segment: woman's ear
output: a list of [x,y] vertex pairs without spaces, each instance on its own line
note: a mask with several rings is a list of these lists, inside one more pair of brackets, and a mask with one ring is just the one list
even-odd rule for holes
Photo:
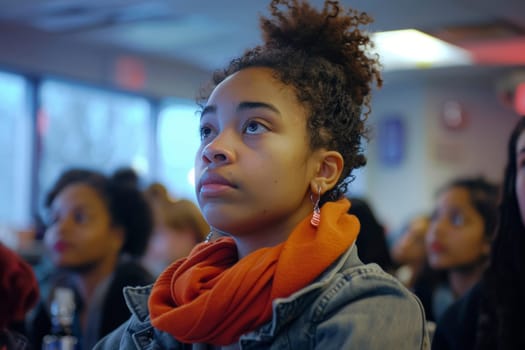
[[125,232],[123,227],[119,226],[112,226],[110,232],[110,236],[108,240],[108,244],[111,244],[114,249],[118,252],[120,252],[125,241]]
[[490,256],[491,251],[492,241],[487,239],[483,244],[482,250],[482,254],[487,257]]
[[311,190],[314,194],[320,191],[322,194],[334,188],[338,181],[343,170],[344,161],[342,156],[339,152],[324,150],[320,152],[317,172],[315,177],[310,182]]

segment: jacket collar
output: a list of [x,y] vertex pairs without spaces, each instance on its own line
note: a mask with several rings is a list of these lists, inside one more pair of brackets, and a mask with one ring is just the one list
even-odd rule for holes
[[241,337],[241,341],[245,341],[249,342],[254,341],[269,341],[284,327],[295,319],[307,308],[312,305],[312,303],[319,295],[322,289],[329,285],[337,273],[353,265],[361,264],[357,255],[357,250],[354,243],[343,255],[312,284],[300,290],[286,298],[279,298],[273,301],[273,307],[272,320],[255,331],[247,333]]
[[136,287],[124,287],[123,291],[125,300],[128,307],[132,314],[136,316],[141,322],[145,322],[149,320],[148,301],[149,296],[152,290],[153,284],[149,284],[151,285]]

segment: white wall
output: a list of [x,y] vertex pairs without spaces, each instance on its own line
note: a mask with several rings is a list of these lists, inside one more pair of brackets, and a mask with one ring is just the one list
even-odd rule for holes
[[[426,142],[425,132],[426,126],[425,105],[424,101],[425,97],[421,83],[416,81],[406,82],[402,84],[391,84],[387,79],[383,88],[374,95],[371,115],[369,122],[373,129],[372,137],[367,152],[368,162],[366,171],[367,181],[367,195],[377,215],[388,229],[392,229],[400,225],[411,212],[420,211],[422,207],[428,206],[429,199],[426,189],[428,185],[425,173],[427,160],[425,156]],[[397,117],[402,120],[404,127],[403,157],[399,166],[385,164],[379,159],[380,147],[378,131],[381,122],[392,117]]]
[[[448,72],[436,72],[431,74],[399,73],[393,76],[385,76],[385,86],[375,94],[373,102],[373,114],[369,121],[376,127],[385,118],[393,114],[399,115],[406,123],[405,158],[398,167],[390,167],[382,164],[378,157],[378,139],[372,140],[368,152],[369,161],[366,172],[366,192],[371,201],[378,216],[389,230],[397,231],[413,215],[432,210],[435,193],[440,186],[457,176],[474,176],[481,175],[492,181],[500,181],[505,161],[506,143],[512,128],[519,117],[500,101],[495,87],[500,75],[498,71],[494,73],[465,68]],[[448,130],[442,122],[441,117],[444,103],[451,100],[459,102],[467,116],[468,122],[465,128],[460,130]]]

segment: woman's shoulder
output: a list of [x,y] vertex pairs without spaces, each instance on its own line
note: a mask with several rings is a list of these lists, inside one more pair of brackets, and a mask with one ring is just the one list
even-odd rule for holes
[[[329,333],[337,334],[337,343],[343,348],[359,348],[365,345],[375,344],[371,348],[406,348],[421,349],[428,349],[430,344],[424,310],[419,299],[394,277],[385,271],[375,263],[353,265],[342,270],[335,276],[312,304],[308,313],[309,323],[316,328],[315,339],[330,339]],[[330,347],[328,340],[325,346]]]
[[[406,301],[408,305],[414,306],[418,309],[422,308],[421,303],[417,297],[396,278],[391,274],[385,271],[378,265],[374,263],[369,263],[350,267],[342,271],[338,279],[333,281],[334,286],[341,286],[342,296],[346,298],[350,301],[355,300],[360,300],[364,298],[373,298],[375,303],[387,304],[392,303],[398,303],[402,301]],[[343,291],[343,287],[347,289]]]
[[0,349],[13,350],[28,350],[33,349],[27,337],[24,335],[15,331],[7,329],[3,329],[5,330],[0,330]]
[[364,264],[360,259],[358,255],[357,249],[352,249],[346,258],[343,265],[338,270],[333,281],[335,283],[344,283],[338,280],[341,279],[353,287],[352,289],[356,294],[367,293],[372,290],[378,290],[385,294],[393,293],[413,298],[413,293],[408,290],[401,282],[390,273],[386,271],[376,263],[370,263]]
[[405,320],[410,319],[416,324],[421,325],[425,320],[424,310],[419,299],[398,280],[392,275],[384,271],[379,265],[374,263],[364,264],[356,257],[355,253],[351,253],[343,265],[331,279],[317,300],[324,304],[326,315],[348,312],[353,313],[359,310],[367,313],[372,317],[386,317],[390,315],[393,320],[395,314],[403,314]]

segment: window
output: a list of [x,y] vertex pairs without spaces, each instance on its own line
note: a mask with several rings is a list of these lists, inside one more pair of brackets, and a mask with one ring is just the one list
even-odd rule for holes
[[159,170],[159,181],[164,184],[175,198],[183,198],[196,201],[194,186],[194,163],[195,155],[200,144],[199,129],[200,120],[197,112],[199,108],[197,105],[186,102],[187,103],[173,104],[162,109],[159,116],[158,130]]
[[27,226],[31,223],[30,212],[31,166],[31,136],[32,132],[30,112],[28,106],[28,88],[27,83],[23,77],[8,73],[0,72],[0,167],[2,174],[0,178],[0,226],[15,228]]
[[84,167],[98,170],[108,174],[120,167],[132,166],[144,180],[151,175],[150,165],[152,136],[151,127],[151,107],[147,99],[50,80],[43,81],[40,91],[41,106],[38,115],[38,121],[41,138],[41,154],[38,184],[39,184],[39,205],[42,205],[44,196],[63,171],[71,167]]

